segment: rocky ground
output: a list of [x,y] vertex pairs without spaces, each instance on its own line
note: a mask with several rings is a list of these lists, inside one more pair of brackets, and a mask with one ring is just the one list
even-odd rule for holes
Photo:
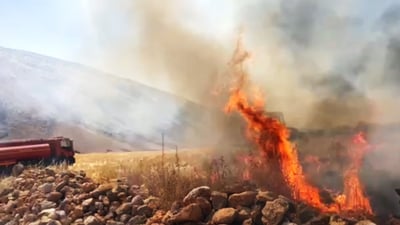
[[197,187],[189,192],[184,199],[175,201],[169,209],[161,209],[161,199],[151,195],[144,186],[129,185],[122,180],[116,180],[110,183],[98,184],[85,175],[84,171],[57,171],[47,168],[41,169],[17,168],[13,169],[13,176],[2,179],[0,187],[0,224],[12,225],[16,224],[49,225],[65,224],[84,225],[163,224],[208,224],[279,225],[283,224],[288,225],[302,224],[315,225],[325,224],[334,225],[371,225],[376,224],[368,220],[354,220],[342,218],[336,215],[323,215],[303,205],[295,204],[288,199],[268,191],[256,189],[253,185],[240,184],[228,186],[222,190],[212,190],[206,186]]

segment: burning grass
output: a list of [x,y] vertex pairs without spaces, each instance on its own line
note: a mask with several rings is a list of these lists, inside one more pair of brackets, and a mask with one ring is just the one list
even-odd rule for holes
[[[209,151],[184,151],[179,154],[172,152],[168,152],[164,155],[151,152],[139,153],[93,154],[77,157],[78,163],[73,168],[86,171],[91,177],[100,182],[108,182],[117,178],[126,179],[131,184],[144,184],[152,194],[161,197],[166,205],[170,204],[176,199],[182,198],[184,194],[194,187],[201,185],[207,185],[218,188],[237,181],[250,181],[279,193],[289,196],[295,200],[306,204],[323,212],[346,214],[373,215],[372,209],[359,176],[364,154],[369,146],[363,134],[357,134],[353,140],[348,157],[351,163],[344,169],[342,194],[330,192],[331,201],[326,201],[322,195],[323,190],[308,179],[304,170],[297,148],[289,139],[290,134],[288,128],[278,120],[268,116],[264,110],[265,104],[261,91],[250,83],[244,64],[249,55],[242,47],[239,41],[229,68],[233,81],[229,91],[229,98],[225,108],[226,113],[238,113],[247,124],[246,134],[248,139],[259,151],[253,152],[230,152],[231,158],[217,157],[210,157]],[[317,168],[321,167],[319,160],[311,158],[311,162],[318,162]]]
[[281,184],[289,189],[290,194],[295,200],[303,202],[324,212],[332,212],[344,214],[353,213],[369,215],[373,214],[369,201],[364,192],[364,188],[360,181],[359,172],[366,149],[368,144],[364,137],[363,133],[357,134],[354,139],[354,145],[350,155],[351,163],[344,176],[344,193],[336,197],[333,203],[327,204],[322,200],[319,188],[312,184],[307,180],[298,156],[298,152],[295,146],[289,140],[289,130],[286,126],[276,119],[268,116],[264,110],[265,104],[262,94],[258,88],[249,82],[249,76],[244,68],[244,62],[249,57],[249,53],[244,50],[239,39],[239,41],[230,64],[230,73],[234,82],[230,89],[230,94],[229,99],[225,107],[225,112],[229,113],[236,112],[241,115],[247,124],[246,134],[249,140],[256,144],[259,151],[258,157],[262,159],[268,168],[273,170],[275,165],[276,170],[280,170],[281,174],[276,176]]

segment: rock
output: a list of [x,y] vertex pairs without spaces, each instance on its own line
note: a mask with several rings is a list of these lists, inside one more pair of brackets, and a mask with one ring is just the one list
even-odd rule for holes
[[84,178],[86,177],[86,172],[82,170],[80,170],[79,173],[80,176]]
[[93,183],[92,183],[87,182],[83,183],[81,187],[82,189],[85,193],[89,193],[94,190],[96,189],[96,185]]
[[47,196],[47,200],[52,202],[56,202],[60,201],[63,196],[63,194],[59,192],[52,192]]
[[56,215],[60,218],[66,218],[66,212],[63,210],[57,210],[56,209],[55,214],[58,214]]
[[238,210],[237,215],[237,220],[241,222],[246,220],[250,218],[251,216],[251,209],[249,208],[242,208]]
[[399,216],[395,215],[397,216],[390,216],[387,222],[388,225],[400,225],[400,221]]
[[60,219],[60,222],[64,225],[71,225],[73,221],[71,220],[73,219],[66,217],[68,218],[64,218]]
[[40,223],[38,224],[47,224],[52,221],[51,219],[45,216],[44,216],[40,218]]
[[6,225],[19,225],[18,220],[16,219],[14,219],[10,221],[5,224]]
[[325,225],[329,224],[330,220],[330,217],[327,215],[321,215],[312,219],[308,222],[307,221],[306,225]]
[[47,176],[49,176],[54,177],[56,174],[54,170],[47,168],[45,168],[45,171],[44,171]]
[[147,217],[151,217],[153,213],[153,209],[146,205],[141,205],[143,206],[139,206],[137,209],[137,215],[143,215]]
[[14,211],[17,206],[17,202],[15,201],[8,201],[6,205],[4,210],[5,212],[10,214],[11,213]]
[[111,202],[115,201],[119,201],[118,195],[117,195],[118,193],[117,192],[109,191],[106,193],[106,195]]
[[308,206],[303,204],[300,204],[297,206],[298,218],[301,221],[298,221],[302,224],[305,223],[309,221],[313,218],[317,217],[318,213],[317,211],[316,211],[312,208]]
[[47,209],[54,208],[56,207],[56,203],[48,201],[49,200],[45,200],[41,202],[40,205],[41,209],[43,210]]
[[103,197],[102,201],[105,206],[109,206],[110,205],[110,201],[107,196],[104,196],[104,199]]
[[190,191],[184,198],[183,201],[184,205],[188,205],[195,202],[197,197],[203,197],[207,199],[209,199],[211,195],[211,191],[210,187],[206,186],[202,186],[195,188]]
[[15,190],[11,193],[9,193],[8,198],[10,200],[14,200],[18,198],[19,198],[20,194],[20,191],[16,190]]
[[55,177],[54,176],[50,176],[46,178],[45,177],[45,182],[48,183],[54,183],[55,181]]
[[400,196],[400,188],[396,188],[395,191],[397,194],[398,195]]
[[267,191],[262,191],[258,192],[258,193],[256,197],[256,201],[257,203],[261,203],[265,204],[268,201],[272,201],[277,198],[274,193]]
[[115,221],[111,219],[109,220],[107,220],[106,225],[124,225],[124,223]]
[[131,219],[131,216],[127,214],[123,214],[121,215],[119,220],[125,224]]
[[101,202],[95,202],[94,207],[98,210],[103,210],[104,208],[104,204]]
[[348,225],[349,223],[338,216],[331,216],[330,218],[329,225]]
[[226,185],[223,191],[229,195],[237,193],[239,193],[247,191],[253,191],[255,190],[255,186],[246,182],[241,182],[243,183],[237,183],[229,185]]
[[20,175],[21,175],[25,168],[21,163],[18,163],[12,167],[12,176],[17,177]]
[[123,192],[119,192],[117,195],[119,200],[123,201],[127,198],[127,194]]
[[178,213],[180,210],[180,209],[184,207],[183,202],[181,201],[174,201],[171,206],[170,211],[174,214]]
[[24,218],[23,218],[25,222],[33,222],[37,220],[38,218],[38,216],[34,214],[30,213],[29,214],[25,214]]
[[202,220],[203,216],[203,213],[201,208],[199,204],[195,203],[191,203],[193,204],[190,204],[181,209],[178,213],[172,216],[169,220],[169,222],[174,223],[194,222],[198,222]]
[[124,203],[116,209],[116,213],[117,215],[126,214],[130,214],[132,210],[132,203]]
[[52,220],[50,221],[45,225],[62,225],[62,223],[60,221],[56,220]]
[[91,216],[87,217],[84,221],[84,225],[102,225],[101,221],[94,216]]
[[89,198],[89,199],[84,200],[81,205],[83,206],[81,207],[87,208],[91,206],[94,202],[94,199],[93,198]]
[[143,216],[138,215],[133,217],[128,221],[127,225],[133,225],[144,224],[146,222],[147,218],[144,216]]
[[244,192],[230,195],[228,200],[230,208],[231,207],[244,206],[246,207],[251,206],[255,203],[256,195],[257,197],[257,192],[251,191],[246,191]]
[[237,216],[237,212],[236,209],[232,208],[224,208],[222,209],[221,209],[216,212],[215,213],[212,218],[211,221],[212,224],[230,224],[234,222]]
[[132,198],[131,203],[134,205],[139,205],[139,206],[144,204],[143,198],[139,195],[136,195],[136,196]]
[[[167,211],[162,217],[161,219],[161,223],[166,224],[170,224],[170,222],[169,222],[171,218],[172,218],[174,214],[177,214],[175,213],[170,212],[172,211]],[[154,217],[153,215],[152,219]]]
[[220,192],[216,191],[213,191],[211,194],[211,199],[212,205],[215,210],[218,210],[227,206],[228,200],[227,194],[225,193]]
[[49,209],[45,209],[41,211],[38,215],[40,217],[44,216],[49,217],[50,214],[55,212],[56,210],[55,208],[51,208]]
[[251,219],[247,219],[243,221],[242,225],[253,225],[253,223]]
[[160,198],[154,197],[155,196],[152,196],[148,197],[148,198],[144,200],[144,204],[145,204],[154,210],[156,210],[161,206],[161,202]]
[[58,183],[55,188],[56,191],[59,192],[64,193],[62,190],[63,188],[67,186],[68,182],[66,181],[61,181],[63,182]]
[[197,199],[196,197],[196,202],[200,207],[202,210],[203,216],[206,217],[211,213],[212,209],[211,203],[206,199],[202,197],[198,197]]
[[113,189],[113,185],[111,184],[101,184],[101,185],[96,188],[96,189],[91,192],[90,193],[93,198],[97,198],[101,195],[105,195],[107,192],[112,190]]
[[44,184],[39,187],[39,188],[42,192],[46,194],[50,193],[53,189],[53,184],[51,183],[44,183]]
[[277,225],[283,221],[284,215],[285,215],[289,208],[289,203],[285,200],[282,198],[278,198],[273,201],[267,201],[265,206],[262,210],[262,221],[264,225]]
[[5,187],[1,189],[0,192],[0,196],[4,196],[12,192],[13,190],[14,189],[9,187]]
[[0,217],[0,223],[2,224],[6,224],[8,222],[12,221],[13,217],[11,215],[8,215]]
[[60,173],[60,176],[63,178],[73,178],[77,176],[73,173],[74,172],[69,171],[64,171]]
[[27,212],[28,212],[28,207],[26,206],[22,206],[20,207],[19,207],[15,210],[18,214],[23,215]]
[[84,220],[80,218],[80,219],[75,220],[73,224],[76,225],[84,225]]
[[81,206],[76,206],[78,207],[75,207],[69,215],[73,220],[75,220],[79,218],[82,218],[83,216],[83,210]]
[[368,220],[363,220],[358,222],[354,225],[376,225],[376,224]]

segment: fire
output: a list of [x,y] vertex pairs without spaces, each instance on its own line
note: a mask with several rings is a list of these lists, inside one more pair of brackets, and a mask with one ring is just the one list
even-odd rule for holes
[[[346,175],[345,186],[345,193],[337,198],[335,203],[327,206],[322,200],[318,188],[311,185],[306,179],[301,166],[295,146],[289,140],[289,132],[288,128],[277,120],[267,116],[264,110],[265,103],[261,91],[257,88],[250,85],[248,81],[248,75],[244,68],[244,61],[249,57],[249,53],[243,49],[240,40],[235,50],[233,58],[230,64],[230,72],[235,80],[230,90],[230,96],[224,110],[227,113],[238,112],[247,123],[246,135],[252,142],[256,143],[259,150],[265,160],[276,159],[279,163],[279,165],[284,181],[289,188],[293,198],[306,203],[325,212],[337,212],[353,210],[373,214],[367,198],[364,196],[358,175],[363,155],[361,150],[354,153],[352,158],[354,162]],[[358,135],[355,140],[359,143],[365,145],[366,141],[362,137]],[[247,93],[256,93],[248,98]]]
[[353,138],[353,142],[355,146],[350,153],[350,156],[352,160],[352,163],[348,169],[345,174],[344,187],[344,194],[339,197],[338,201],[342,210],[350,211],[354,211],[371,215],[373,214],[372,209],[370,203],[368,199],[364,194],[363,185],[362,185],[359,177],[359,173],[364,155],[369,147],[368,142],[366,141],[364,133],[360,132]]
[[311,156],[306,156],[304,161],[309,164],[311,164],[315,166],[316,166],[316,172],[319,173],[321,169],[322,164],[320,160],[317,156],[313,156],[309,155]]
[[252,173],[257,169],[260,169],[262,165],[262,162],[258,156],[247,154],[242,154],[237,156],[237,160],[244,166],[239,169],[242,170],[241,177],[242,180],[244,181],[248,181],[254,178]]

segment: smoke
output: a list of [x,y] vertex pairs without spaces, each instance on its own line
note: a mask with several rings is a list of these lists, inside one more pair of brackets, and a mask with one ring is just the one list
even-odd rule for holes
[[[346,125],[351,126],[361,121],[378,124],[400,122],[397,115],[400,110],[398,100],[400,76],[400,28],[400,5],[382,3],[381,10],[364,9],[361,1],[343,1],[289,0],[273,4],[262,1],[253,1],[239,11],[238,18],[243,24],[246,44],[253,55],[249,68],[252,79],[260,85],[267,96],[267,110],[283,112],[289,125],[302,128],[329,128]],[[400,185],[397,181],[400,176],[397,157],[399,130],[398,126],[392,129],[378,128],[370,129],[370,142],[379,146],[366,158],[363,179],[368,194],[373,196],[372,201],[378,214],[392,212],[399,209],[394,189]],[[321,151],[320,146],[313,146]]]
[[393,112],[398,110],[395,106],[382,111],[388,103],[391,107],[397,100],[393,97],[397,92],[396,88],[388,88],[396,82],[397,63],[396,46],[397,37],[395,32],[385,32],[377,28],[385,17],[386,30],[391,30],[395,27],[394,22],[396,13],[383,12],[381,17],[373,21],[367,21],[369,11],[357,11],[362,4],[357,1],[324,2],[311,0],[302,1],[296,0],[290,0],[274,4],[263,1],[254,1],[241,9],[238,14],[239,21],[243,24],[246,42],[249,49],[254,55],[253,60],[249,66],[254,80],[262,86],[267,95],[267,108],[276,111],[283,111],[289,124],[298,127],[322,128],[353,124],[363,121],[387,122],[397,120]]
[[[267,111],[282,111],[288,125],[300,128],[329,128],[346,125],[354,125],[362,121],[374,123],[390,123],[398,121],[399,103],[398,99],[400,79],[400,6],[385,0],[368,8],[361,0],[345,1],[293,0],[281,1],[268,1],[256,0],[243,2],[235,1],[222,1],[218,3],[220,15],[211,19],[207,17],[216,13],[210,8],[199,10],[197,1],[184,1],[174,0],[164,4],[154,0],[121,1],[119,5],[104,0],[96,3],[93,15],[93,28],[100,38],[97,42],[104,53],[101,57],[105,67],[131,79],[142,81],[150,85],[166,90],[203,105],[212,105],[221,110],[223,100],[209,96],[215,86],[227,84],[229,78],[222,75],[234,47],[238,29],[242,27],[246,48],[253,54],[248,66],[251,79],[261,87],[267,98]],[[364,176],[369,192],[385,192],[381,199],[392,199],[388,189],[394,188],[392,180],[400,175],[392,155],[396,149],[395,139],[389,139],[394,144],[379,153],[379,158],[374,154],[368,157],[367,162],[379,169]],[[219,117],[208,117],[196,113],[199,124],[213,135],[240,129],[234,124],[230,124]],[[378,143],[386,131],[375,130],[370,139]],[[196,133],[187,131],[188,138],[197,138]],[[230,23],[222,22],[225,16],[230,16]],[[384,179],[381,174],[390,174],[390,179]],[[375,181],[375,175],[381,178],[378,185]],[[218,30],[224,28],[228,30],[219,34]],[[121,21],[117,25],[109,21]]]
[[[117,74],[136,80],[141,81],[155,87],[172,92],[192,101],[207,103],[211,97],[212,87],[216,77],[223,69],[228,59],[230,53],[225,45],[217,41],[214,37],[209,37],[196,31],[195,28],[191,28],[191,20],[200,19],[197,12],[185,1],[176,0],[168,1],[168,4],[159,4],[159,1],[152,0],[148,1],[137,0],[135,1],[122,1],[124,4],[117,5],[110,1],[101,1],[100,6],[95,9],[93,15],[93,24],[98,35],[105,39],[98,43],[108,55],[103,58],[103,63],[111,70],[117,71]],[[104,23],[104,18],[116,18],[123,19],[121,27],[126,30],[117,34],[107,35],[115,29],[113,24]]]
[[254,57],[249,66],[253,80],[261,86],[266,94],[268,111],[283,111],[286,121],[292,126],[310,128],[322,128],[354,124],[360,121],[389,122],[397,120],[396,114],[398,102],[396,98],[399,66],[396,62],[399,56],[400,42],[398,38],[398,6],[390,5],[390,2],[382,2],[381,9],[376,11],[364,7],[360,0],[347,1],[325,2],[313,0],[266,1],[256,0],[244,2],[234,1],[223,1],[216,5],[220,14],[217,18],[213,9],[202,6],[198,1],[189,1],[174,0],[162,5],[153,0],[148,1],[138,0],[133,1],[121,0],[119,5],[107,0],[100,1],[87,1],[92,21],[92,30],[98,38],[96,42],[102,67],[125,77],[162,89],[204,105],[215,104],[218,108],[223,100],[210,99],[214,87],[226,83],[220,75],[224,70],[233,49],[238,29],[243,28],[246,45]]
[[[95,44],[102,67],[128,78],[162,89],[204,105],[215,105],[217,110],[222,109],[221,100],[210,95],[216,85],[226,84],[228,78],[221,76],[232,53],[239,28],[243,30],[245,45],[253,56],[248,66],[253,81],[260,85],[267,98],[267,111],[282,111],[288,125],[301,128],[326,128],[356,124],[360,121],[386,123],[398,121],[397,113],[399,109],[398,90],[400,68],[398,63],[400,54],[399,23],[399,5],[395,5],[390,1],[382,1],[367,8],[362,0],[328,2],[312,0],[266,1],[261,0],[208,2],[173,0],[161,5],[155,0],[146,1],[142,0],[129,1],[122,0],[117,4],[108,0],[94,1],[89,0],[87,5],[92,23],[92,31],[98,38],[92,43],[87,43],[87,50]],[[225,130],[216,124],[220,118],[202,120],[205,128],[210,124],[212,130],[224,132]]]

